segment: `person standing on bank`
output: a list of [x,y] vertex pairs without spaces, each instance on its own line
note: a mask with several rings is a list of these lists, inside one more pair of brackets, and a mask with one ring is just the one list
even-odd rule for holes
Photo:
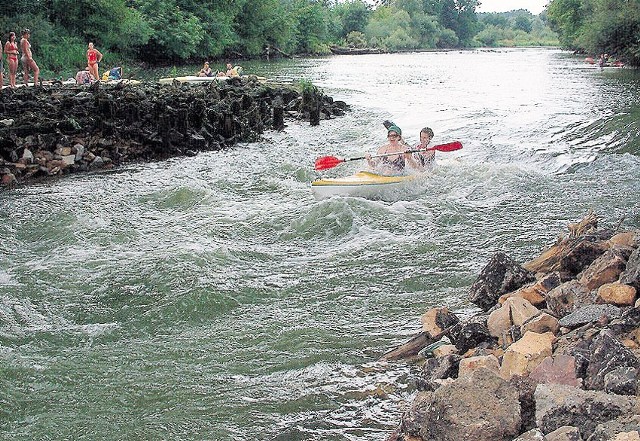
[[0,91],[1,91],[4,85],[3,70],[3,59],[4,57],[2,44],[0,39]]
[[25,86],[28,86],[29,78],[29,72],[33,70],[34,80],[34,86],[38,85],[39,74],[40,70],[33,58],[33,55],[31,49],[31,44],[29,40],[31,31],[28,29],[24,29],[22,32],[22,37],[20,42],[20,46],[22,54],[21,60],[23,67],[23,77]]
[[13,31],[9,33],[9,38],[4,46],[4,51],[7,55],[8,68],[9,72],[9,86],[12,88],[16,88],[16,78],[18,67],[18,46],[16,42],[16,35]]
[[96,81],[100,80],[98,63],[100,63],[103,57],[103,56],[98,50],[94,48],[94,45],[91,41],[88,45],[87,55],[87,59],[89,71]]

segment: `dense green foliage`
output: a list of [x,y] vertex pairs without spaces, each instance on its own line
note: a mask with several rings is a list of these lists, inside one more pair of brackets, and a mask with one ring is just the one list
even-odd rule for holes
[[301,53],[326,54],[331,45],[352,45],[356,47],[377,47],[387,50],[399,50],[474,47],[484,45],[548,45],[557,43],[543,19],[522,10],[516,14],[477,14],[478,0],[381,0],[376,8],[364,0],[231,0],[206,2],[190,0],[17,0],[4,5],[0,25],[4,31],[3,41],[10,30],[19,34],[22,28],[32,28],[32,42],[36,60],[45,72],[74,71],[85,67],[87,43],[92,41],[104,55],[109,65],[121,64],[126,61],[156,64],[173,64],[205,59],[218,59],[235,56],[256,57],[263,55],[267,47],[276,48],[283,53]]
[[604,53],[623,60],[631,65],[640,66],[640,0],[551,0],[548,9],[548,15],[550,24],[557,33],[563,46],[573,50],[586,52],[593,55]]

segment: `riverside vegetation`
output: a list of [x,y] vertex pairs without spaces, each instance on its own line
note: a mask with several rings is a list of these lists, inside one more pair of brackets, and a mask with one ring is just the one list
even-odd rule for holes
[[323,119],[341,115],[347,108],[346,103],[334,100],[308,82],[301,83],[300,91],[294,88],[264,85],[250,76],[230,80],[224,83],[169,85],[150,84],[134,85],[106,85],[96,82],[91,87],[59,85],[20,88],[0,95],[0,183],[7,187],[41,178],[83,171],[106,169],[130,162],[166,159],[173,156],[194,155],[199,151],[216,150],[241,142],[255,141],[267,129],[283,129],[286,117],[309,120],[315,126]]
[[389,441],[510,441],[628,441],[640,439],[639,371],[640,367],[640,303],[637,294],[640,284],[640,230],[599,229],[596,215],[589,213],[583,220],[569,226],[570,233],[529,262],[520,265],[504,253],[494,255],[470,288],[469,299],[483,311],[463,320],[445,308],[435,308],[422,315],[422,331],[409,342],[385,354],[383,360],[415,359],[420,367],[416,377],[418,392]]
[[387,51],[495,46],[558,45],[557,37],[549,27],[544,13],[536,16],[523,9],[506,13],[477,13],[478,0],[380,1],[375,8],[365,0],[354,0],[343,2],[303,0],[232,0],[207,4],[191,0],[112,0],[99,4],[85,0],[57,0],[48,2],[19,1],[7,3],[0,18],[0,29],[5,33],[29,28],[35,57],[45,77],[58,76],[71,76],[85,67],[87,42],[92,41],[104,55],[104,66],[123,66],[126,76],[142,66],[195,64],[202,65],[202,60],[286,56],[301,54],[329,54],[331,45],[368,46]]

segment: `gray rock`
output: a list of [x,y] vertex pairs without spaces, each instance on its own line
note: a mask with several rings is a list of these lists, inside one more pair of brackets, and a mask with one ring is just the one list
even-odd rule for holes
[[637,405],[637,398],[604,393],[600,391],[587,391],[569,386],[556,384],[538,384],[534,395],[536,402],[536,418],[537,426],[545,433],[551,432],[563,426],[572,426],[578,428],[583,439],[591,435],[594,431],[597,425],[633,412]]
[[[590,353],[589,364],[586,372],[585,385],[585,389],[603,390],[605,386],[605,376],[609,373],[621,367],[630,367],[634,369],[640,368],[640,362],[633,352],[628,349],[609,332],[603,332],[594,340],[590,347]],[[613,385],[613,377],[611,380]]]
[[594,304],[580,307],[573,312],[561,318],[559,321],[560,326],[568,328],[573,328],[598,321],[603,315],[611,319],[621,317],[622,311],[620,308],[613,305],[603,304],[598,305]]
[[482,441],[504,441],[511,440],[519,434],[521,422],[517,389],[488,369],[480,368],[469,375],[441,387],[434,392],[424,392],[416,405],[412,406],[412,415],[407,420],[412,430],[411,434],[416,436],[416,427],[420,427],[417,433],[424,440],[453,441],[467,440]]
[[587,438],[587,441],[609,441],[614,439],[617,434],[633,432],[640,432],[640,415],[633,415],[625,416],[597,425],[592,435]]
[[637,393],[638,369],[630,366],[621,366],[605,374],[604,379],[604,390],[608,393],[612,393],[620,395],[636,395]]
[[546,441],[583,441],[578,428],[570,426],[563,426],[546,435]]

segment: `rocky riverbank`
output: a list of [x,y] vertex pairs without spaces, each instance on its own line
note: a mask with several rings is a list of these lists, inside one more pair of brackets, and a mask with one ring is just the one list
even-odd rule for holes
[[596,216],[590,214],[581,221],[569,226],[569,234],[534,259],[521,265],[502,252],[494,255],[471,287],[469,299],[483,311],[463,320],[445,308],[435,308],[422,315],[422,331],[409,342],[384,355],[385,360],[413,359],[420,367],[415,379],[418,391],[397,429],[387,441],[534,441],[621,441],[640,440],[640,404],[638,399],[640,363],[640,304],[637,293],[640,288],[640,232],[598,229]]
[[284,128],[286,118],[305,119],[316,125],[321,120],[344,114],[347,104],[333,100],[311,85],[305,85],[301,93],[292,87],[263,84],[250,76],[230,80],[224,83],[159,85],[150,83],[137,85],[95,83],[90,87],[56,84],[45,86],[2,90],[0,97],[0,185],[8,187],[38,179],[70,173],[109,168],[130,162],[160,160],[175,156],[194,155],[199,151],[216,150],[241,142],[256,141],[265,130]]

